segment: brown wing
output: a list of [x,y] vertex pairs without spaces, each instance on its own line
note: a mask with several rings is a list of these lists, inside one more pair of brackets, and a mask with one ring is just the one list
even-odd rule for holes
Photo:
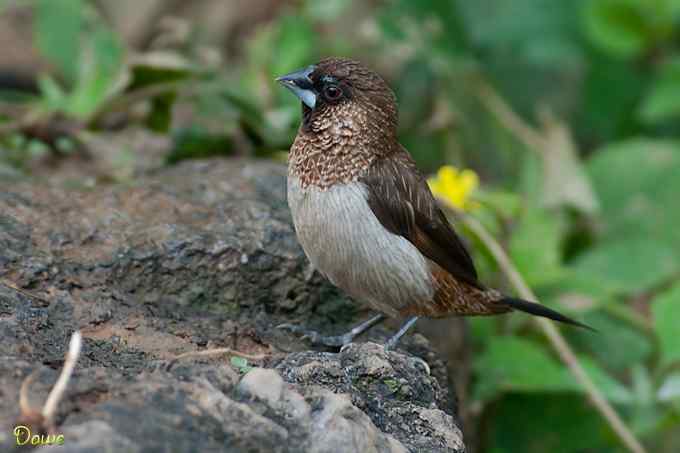
[[368,202],[373,212],[386,229],[407,239],[417,247],[421,253],[436,263],[456,278],[478,288],[484,288],[478,281],[477,273],[469,253],[438,206],[424,178],[420,173],[411,157],[405,149],[401,148],[387,157],[384,157],[373,163],[366,176],[361,179],[367,185],[369,193]]

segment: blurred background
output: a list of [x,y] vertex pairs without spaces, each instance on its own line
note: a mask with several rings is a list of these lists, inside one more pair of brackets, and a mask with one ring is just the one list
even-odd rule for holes
[[[471,195],[470,212],[504,245],[518,269],[542,301],[596,327],[600,334],[562,329],[592,378],[638,437],[653,452],[680,452],[680,57],[680,0],[395,0],[391,1],[313,0],[143,0],[0,0],[0,179],[57,178],[80,188],[131,181],[143,171],[189,158],[247,156],[284,161],[299,123],[300,102],[273,82],[274,77],[332,55],[359,58],[382,74],[396,91],[400,105],[400,138],[427,174],[447,164],[475,171],[481,182]],[[469,320],[470,376],[459,389],[468,447],[474,452],[623,452],[613,432],[587,402],[585,394],[527,316]],[[484,281],[510,289],[485,245],[474,243],[475,258]]]

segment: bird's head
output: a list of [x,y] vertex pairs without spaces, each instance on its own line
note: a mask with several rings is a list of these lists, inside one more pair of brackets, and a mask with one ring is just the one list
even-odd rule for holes
[[328,58],[308,67],[277,78],[276,80],[292,91],[302,101],[303,119],[303,129],[312,132],[326,131],[341,134],[352,132],[359,134],[375,134],[396,136],[397,119],[398,115],[396,101],[394,94],[387,84],[378,74],[356,61],[342,58]]

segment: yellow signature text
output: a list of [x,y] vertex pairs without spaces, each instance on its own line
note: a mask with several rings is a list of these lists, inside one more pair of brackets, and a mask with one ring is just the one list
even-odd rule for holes
[[64,445],[64,434],[51,434],[47,435],[41,434],[32,434],[29,427],[23,425],[19,425],[14,428],[13,433],[16,439],[16,444],[20,446],[29,444],[34,446],[51,445]]

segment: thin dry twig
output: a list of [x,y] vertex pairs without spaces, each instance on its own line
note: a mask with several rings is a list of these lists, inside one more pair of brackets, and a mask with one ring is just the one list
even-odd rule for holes
[[28,291],[22,289],[18,287],[13,283],[5,280],[0,280],[0,284],[14,291],[27,297],[48,305],[51,303],[47,300]]
[[45,420],[47,426],[52,426],[55,414],[59,403],[63,397],[80,354],[82,346],[82,336],[79,331],[75,331],[72,336],[69,345],[69,349],[66,355],[63,368],[57,381],[48,396],[41,413]]
[[27,376],[22,383],[20,388],[19,401],[19,407],[21,412],[24,416],[28,416],[35,412],[31,407],[28,397],[28,392],[30,387],[38,373],[38,369],[36,369]]
[[28,399],[28,393],[31,385],[38,373],[38,370],[33,371],[23,382],[20,389],[19,400],[19,404],[21,415],[21,424],[25,423],[39,427],[40,431],[52,432],[55,425],[54,419],[58,406],[63,397],[80,354],[82,343],[81,332],[77,331],[72,334],[69,345],[69,349],[65,357],[64,366],[55,384],[49,394],[41,411],[37,411],[32,408]]
[[204,357],[208,357],[218,355],[228,354],[244,358],[248,360],[257,361],[263,360],[268,357],[268,354],[249,354],[225,347],[223,348],[218,348],[195,351],[180,354],[171,359],[168,365],[168,369],[178,361],[185,358]]
[[[590,400],[620,439],[627,449],[634,453],[646,453],[645,449],[637,439],[586,372],[567,341],[554,324],[546,319],[537,317],[533,318],[547,337],[551,345],[579,383],[584,389]],[[450,210],[458,214],[464,224],[478,237],[491,253],[498,264],[501,270],[521,297],[528,300],[538,302],[538,298],[529,287],[502,247],[478,220],[460,211],[446,200],[439,200]]]
[[479,89],[478,94],[482,102],[498,119],[503,126],[510,131],[524,143],[529,148],[538,153],[548,144],[542,135],[524,121],[517,113],[513,111],[498,93],[489,84],[481,84]]

